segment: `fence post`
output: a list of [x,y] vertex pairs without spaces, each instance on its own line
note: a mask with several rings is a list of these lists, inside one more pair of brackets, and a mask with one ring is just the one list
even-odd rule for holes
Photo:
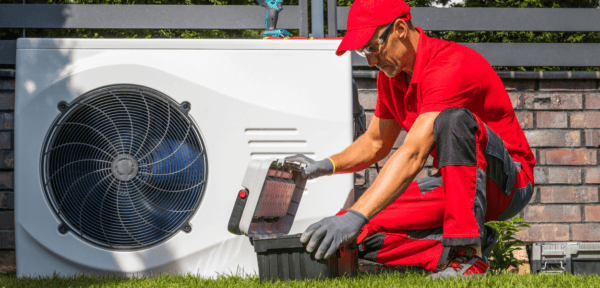
[[317,38],[324,38],[324,11],[323,0],[311,0],[311,4],[312,30],[312,37]]
[[337,0],[327,0],[328,10],[327,15],[328,33],[328,37],[336,37],[338,36],[337,29]]
[[[23,38],[27,37],[26,36],[25,28],[23,28]],[[23,0],[23,5],[27,4],[26,3],[26,0]]]
[[308,38],[309,34],[308,21],[308,0],[299,0],[299,4],[301,11],[301,23],[299,31],[299,36],[302,37]]

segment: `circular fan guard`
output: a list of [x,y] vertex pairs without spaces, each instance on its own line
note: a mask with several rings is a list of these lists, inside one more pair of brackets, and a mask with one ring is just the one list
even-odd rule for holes
[[43,148],[41,165],[43,184],[46,195],[54,210],[63,223],[58,229],[62,233],[69,231],[94,244],[107,248],[128,249],[144,248],[164,241],[181,229],[188,233],[191,229],[188,221],[197,209],[204,193],[207,172],[206,153],[199,130],[187,113],[191,107],[189,103],[178,104],[160,92],[140,86],[120,85],[101,88],[86,93],[69,105],[63,101],[58,105],[61,112],[48,132]]

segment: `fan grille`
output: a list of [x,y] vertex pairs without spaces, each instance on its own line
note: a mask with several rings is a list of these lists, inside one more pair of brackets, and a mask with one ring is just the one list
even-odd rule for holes
[[189,103],[179,105],[160,92],[140,86],[119,85],[100,88],[86,93],[69,105],[60,103],[58,108],[64,108],[49,130],[43,149],[41,165],[44,189],[47,197],[57,215],[63,222],[62,231],[66,227],[73,233],[94,244],[104,247],[119,249],[133,249],[146,247],[160,243],[183,228],[187,233],[191,229],[188,222],[200,203],[204,192],[207,172],[206,154],[200,133],[193,121],[187,114]]

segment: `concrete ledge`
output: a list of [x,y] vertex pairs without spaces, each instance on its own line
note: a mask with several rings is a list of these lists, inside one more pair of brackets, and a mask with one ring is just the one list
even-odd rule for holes
[[[600,79],[600,71],[548,71],[544,72],[542,71],[538,72],[530,71],[496,71],[501,79]],[[359,78],[376,79],[379,71],[377,70],[358,70],[352,72],[353,78]],[[0,69],[0,78],[15,78],[15,69]]]
[[[496,71],[501,79],[600,79],[600,71],[548,71],[544,72],[542,71],[538,72],[532,71]],[[353,77],[358,78],[367,78],[376,79],[379,71],[373,70],[370,71],[366,70],[360,70],[356,71],[353,71]]]

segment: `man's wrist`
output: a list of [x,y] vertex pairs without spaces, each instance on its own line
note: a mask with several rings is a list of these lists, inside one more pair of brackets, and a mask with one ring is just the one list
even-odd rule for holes
[[334,175],[335,173],[335,167],[336,169],[335,163],[331,158],[327,158],[331,163],[333,168],[332,169],[332,173],[329,175]]
[[347,209],[347,213],[351,213],[357,216],[362,218],[367,223],[369,222],[369,218],[360,212],[356,210],[352,209]]

